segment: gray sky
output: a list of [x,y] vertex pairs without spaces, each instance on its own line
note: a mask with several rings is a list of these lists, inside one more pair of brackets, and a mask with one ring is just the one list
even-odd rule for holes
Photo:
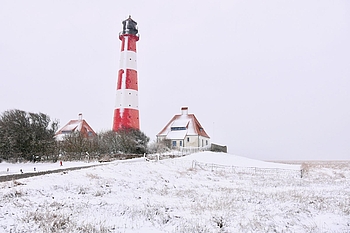
[[53,119],[59,119],[61,127],[71,119],[76,119],[80,112],[96,131],[111,129],[114,109],[116,80],[119,67],[120,43],[118,35],[122,28],[121,22],[131,14],[133,19],[138,22],[140,37],[138,44],[138,68],[141,129],[154,140],[156,135],[175,114],[179,114],[181,106],[189,106],[189,113],[194,113],[214,142],[227,145],[230,153],[253,158],[270,160],[297,159],[350,159],[350,1],[299,0],[293,1],[221,1],[151,1],[94,1],[2,0],[0,6],[0,112],[12,109],[46,113]]

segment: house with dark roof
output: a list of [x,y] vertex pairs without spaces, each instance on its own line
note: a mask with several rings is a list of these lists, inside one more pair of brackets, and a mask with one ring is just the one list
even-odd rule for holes
[[82,114],[79,114],[78,119],[76,120],[71,120],[64,126],[56,132],[55,136],[56,140],[60,141],[63,140],[64,136],[71,134],[75,132],[80,132],[83,137],[87,138],[91,138],[97,135],[90,125],[83,119]]
[[200,147],[198,148],[206,147],[210,147],[211,143],[210,138],[194,114],[188,114],[188,107],[181,107],[181,115],[175,115],[169,122],[157,135],[157,143],[165,139],[170,140],[173,147]]

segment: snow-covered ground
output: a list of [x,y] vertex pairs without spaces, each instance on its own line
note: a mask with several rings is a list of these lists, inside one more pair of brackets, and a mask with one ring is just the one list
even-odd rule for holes
[[300,170],[301,165],[295,165],[279,163],[261,161],[238,156],[225,153],[218,153],[212,152],[206,151],[208,152],[203,152],[192,154],[184,157],[178,158],[180,159],[197,161],[201,163],[214,164],[226,166],[242,167],[246,168],[250,167],[251,168],[274,169],[298,170]]
[[61,166],[60,162],[52,163],[46,162],[48,163],[30,163],[32,162],[24,163],[5,163],[7,162],[0,163],[0,176],[6,175],[19,174],[21,173],[20,169],[24,173],[31,173],[61,169],[75,167],[81,167],[95,165],[99,163],[97,162],[85,162],[81,161],[77,162],[68,162],[64,161]]
[[[307,162],[302,166],[306,171],[302,179],[299,175],[299,165],[288,166],[247,159],[242,157],[219,153],[204,152],[175,159],[156,161],[133,160],[133,162],[117,161],[101,166],[86,169],[46,175],[0,183],[0,232],[350,232],[350,161],[338,162]],[[262,169],[274,169],[272,173],[257,173],[251,170],[252,166]],[[239,171],[232,168],[241,167]],[[291,173],[285,173],[286,169]],[[69,165],[64,163],[65,168]]]

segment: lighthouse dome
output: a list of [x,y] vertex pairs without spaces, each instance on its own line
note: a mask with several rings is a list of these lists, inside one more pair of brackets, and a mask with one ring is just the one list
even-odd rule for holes
[[123,26],[123,29],[122,34],[128,34],[137,35],[138,33],[137,21],[136,23],[132,18],[131,20],[131,16],[128,16],[130,17],[122,22]]

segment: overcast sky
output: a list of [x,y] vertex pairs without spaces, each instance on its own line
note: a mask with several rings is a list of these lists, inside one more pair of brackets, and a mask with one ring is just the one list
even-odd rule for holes
[[214,142],[227,145],[230,153],[242,156],[266,160],[303,159],[350,159],[350,0],[244,1],[229,0],[203,1],[151,1],[97,1],[1,0],[0,8],[0,113],[13,108],[34,112],[42,112],[59,121],[61,127],[82,112],[84,118],[97,132],[112,128],[120,50],[118,34],[122,29],[121,22],[130,15],[138,23],[140,39],[137,43],[140,117],[141,129],[154,141],[155,136],[175,114],[180,114],[181,106],[189,106],[189,113],[194,113]]

